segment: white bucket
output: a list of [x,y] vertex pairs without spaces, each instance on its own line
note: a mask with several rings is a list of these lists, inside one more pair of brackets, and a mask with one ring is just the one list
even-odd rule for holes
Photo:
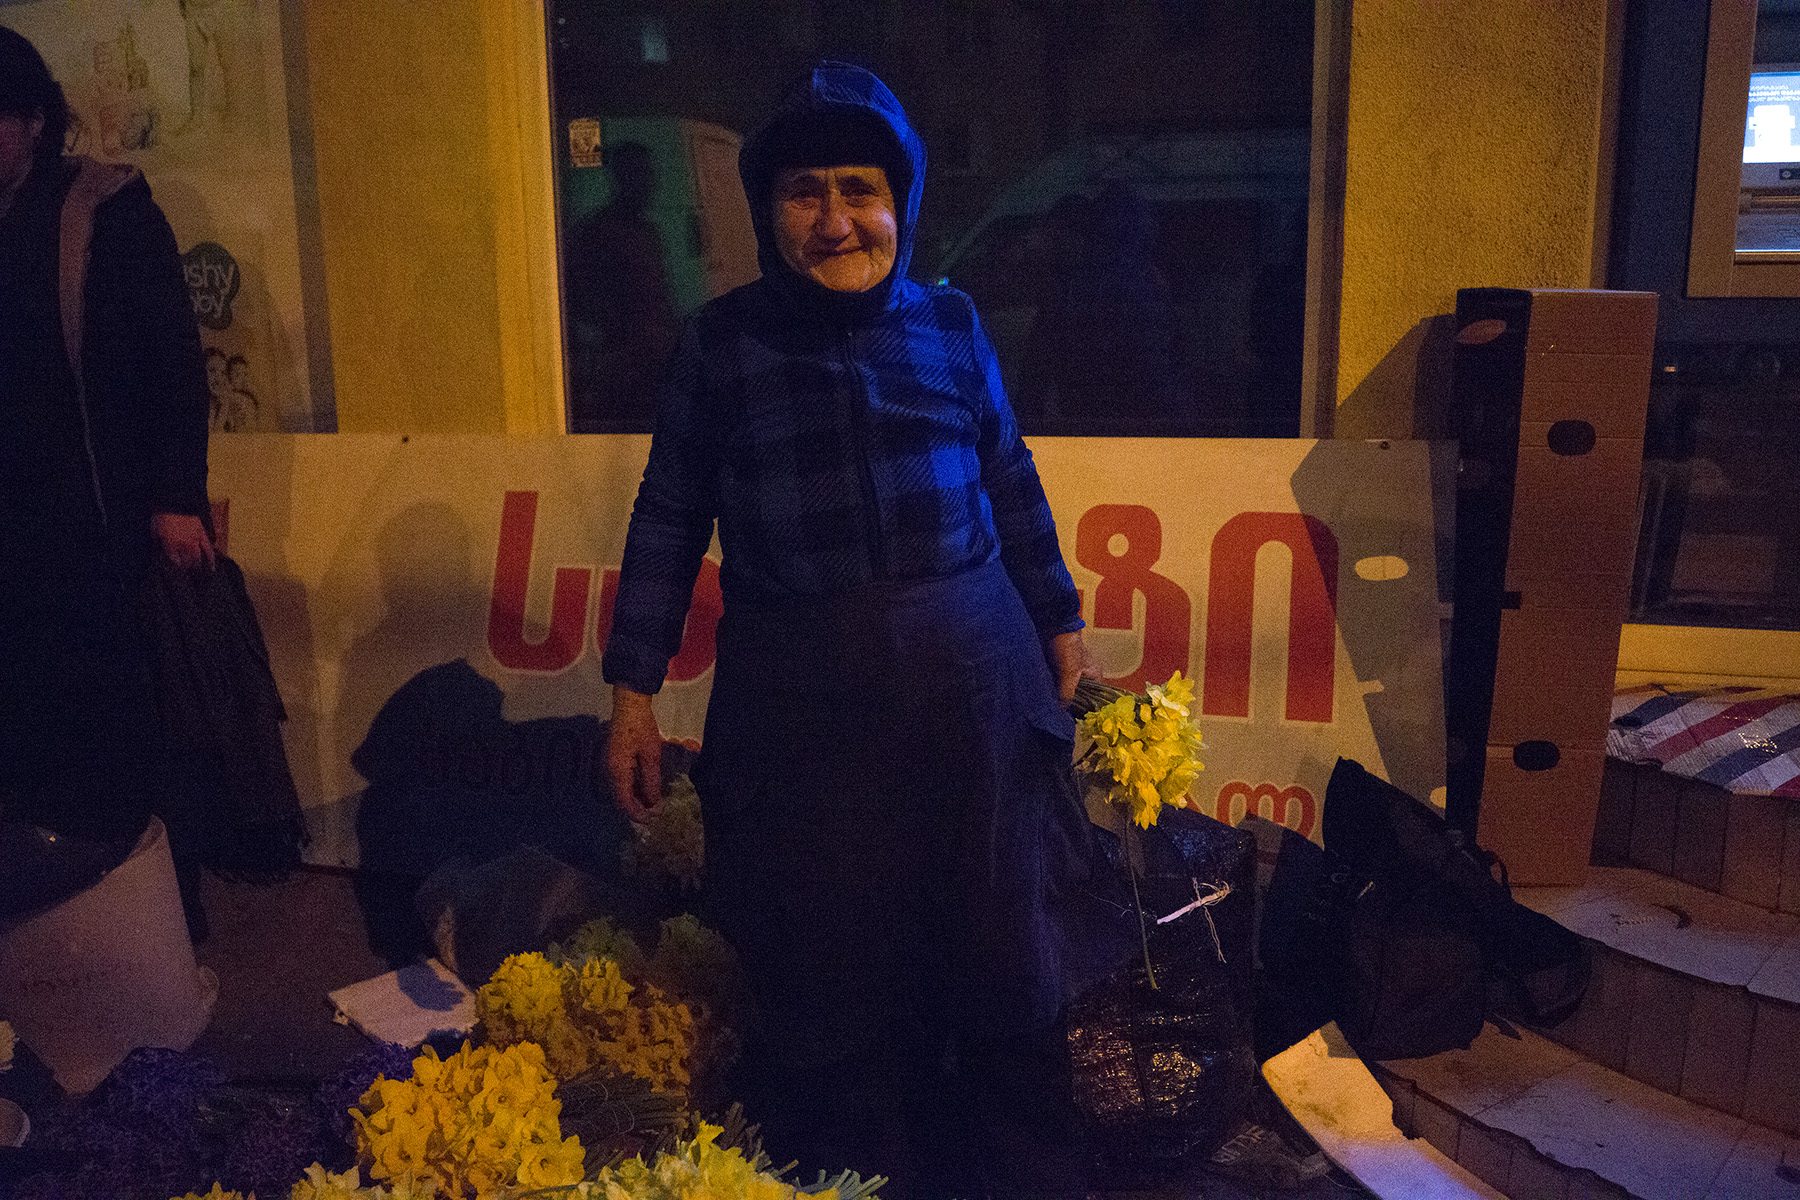
[[131,1050],[140,1047],[188,1048],[207,1026],[217,994],[217,978],[210,970],[197,966],[187,930],[164,825],[154,817],[128,858],[88,889],[16,925],[0,929],[0,1014],[12,1023],[19,1037],[51,1068],[60,1087],[74,1095],[92,1090]]

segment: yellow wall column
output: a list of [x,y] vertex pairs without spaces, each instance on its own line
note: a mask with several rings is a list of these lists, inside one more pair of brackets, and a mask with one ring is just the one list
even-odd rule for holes
[[[1616,98],[1610,94],[1616,74],[1622,16],[1620,0],[1495,0],[1480,4],[1410,0],[1321,0],[1325,4],[1350,3],[1345,190],[1335,433],[1345,437],[1449,435],[1439,420],[1445,396],[1424,394],[1447,385],[1448,325],[1432,319],[1453,312],[1458,287],[1604,287]],[[1622,634],[1619,681],[1789,682],[1800,672],[1800,633],[1627,624]]]
[[1600,285],[1611,137],[1607,99],[1609,32],[1616,34],[1612,0],[1495,0],[1477,5],[1424,0],[1354,0],[1351,9],[1342,281],[1337,378],[1340,436],[1406,436],[1418,428],[1411,421],[1418,354],[1431,316],[1452,313],[1458,287],[1587,287]]
[[545,16],[542,0],[480,2],[487,70],[489,131],[496,216],[496,258],[506,432],[518,435],[562,432],[566,429],[562,368],[561,319],[555,221],[554,169]]
[[443,0],[427,5],[401,0],[311,0],[304,6],[321,223],[339,427],[342,431],[548,433],[564,428],[542,0]]

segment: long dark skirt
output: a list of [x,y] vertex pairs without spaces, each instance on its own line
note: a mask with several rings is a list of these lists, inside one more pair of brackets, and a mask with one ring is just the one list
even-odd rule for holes
[[28,821],[70,836],[96,841],[135,840],[156,803],[158,781],[166,764],[146,649],[124,574],[107,553],[92,503],[71,486],[65,504],[53,507],[0,504],[12,524],[0,538],[5,579],[0,581],[0,804],[8,818]]
[[[926,1177],[959,1173],[956,1146],[998,1153],[1008,1143],[1069,1146],[1067,1091],[1056,1020],[1071,990],[1115,958],[1083,922],[1091,833],[1069,772],[1073,722],[1060,707],[1037,635],[1004,571],[996,563],[956,576],[827,600],[758,607],[729,601],[718,639],[718,663],[696,782],[705,812],[709,916],[740,950],[752,977],[761,1017],[741,1075],[777,1157],[801,1156],[803,1170],[852,1168]],[[863,1161],[819,1161],[831,1153],[871,1155]]]

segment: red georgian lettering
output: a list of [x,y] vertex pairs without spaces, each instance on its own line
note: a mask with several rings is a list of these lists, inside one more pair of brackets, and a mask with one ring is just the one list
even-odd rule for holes
[[596,646],[599,653],[604,654],[610,635],[611,624],[622,571],[616,567],[609,567],[603,571],[600,597],[596,622]]
[[679,652],[669,664],[668,677],[673,682],[683,682],[697,678],[713,665],[716,655],[716,628],[723,611],[719,566],[708,558],[702,558]]
[[[1191,638],[1191,602],[1187,592],[1174,581],[1151,570],[1161,556],[1161,523],[1153,510],[1143,505],[1097,505],[1082,514],[1076,532],[1076,559],[1080,565],[1100,577],[1094,591],[1092,624],[1099,629],[1133,629],[1133,595],[1140,592],[1145,598],[1143,650],[1137,671],[1107,682],[1138,692],[1149,683],[1163,683],[1177,670],[1188,670]],[[1109,543],[1115,535],[1123,535],[1127,541],[1123,553],[1113,554]]]
[[[1282,789],[1271,783],[1259,783],[1253,787],[1243,781],[1233,781],[1224,785],[1217,795],[1214,814],[1219,821],[1235,825],[1234,806],[1241,800],[1244,806],[1243,816],[1262,815],[1310,838],[1316,829],[1317,803],[1309,790],[1296,784]],[[1297,820],[1289,820],[1293,805],[1298,807]]]
[[229,498],[210,500],[210,512],[213,529],[213,541],[218,553],[229,554]]
[[1214,538],[1210,558],[1202,712],[1209,716],[1248,717],[1252,660],[1255,564],[1259,549],[1273,541],[1288,547],[1292,559],[1289,612],[1286,712],[1287,720],[1326,723],[1332,721],[1336,639],[1335,606],[1339,548],[1327,525],[1313,516],[1293,513],[1246,512],[1229,519]]
[[549,630],[539,642],[526,640],[526,614],[538,498],[537,491],[507,491],[504,500],[488,626],[488,646],[496,661],[508,669],[552,673],[569,667],[582,653],[585,617],[593,570],[583,567],[558,567],[554,574]]

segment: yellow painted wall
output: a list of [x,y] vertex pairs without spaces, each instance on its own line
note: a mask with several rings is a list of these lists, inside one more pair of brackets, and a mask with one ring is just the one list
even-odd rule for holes
[[1711,684],[1762,683],[1800,688],[1800,631],[1762,630],[1627,624],[1622,631],[1618,673],[1620,686],[1645,682]]
[[542,0],[310,0],[303,6],[339,430],[347,432],[556,432],[563,429],[547,87]]
[[[1610,54],[1617,56],[1618,0],[1493,0],[1479,4],[1406,0],[1355,0],[1351,13],[1337,426],[1338,437],[1442,435],[1442,397],[1424,394],[1447,384],[1447,326],[1432,319],[1454,312],[1456,289],[1469,286],[1586,287],[1603,285],[1606,214],[1611,202]],[[1736,680],[1792,681],[1800,675],[1800,633],[1627,624],[1622,631],[1619,681]]]
[[1609,0],[1492,0],[1478,4],[1401,0],[1356,0],[1352,7],[1338,393],[1342,436],[1407,436],[1422,320],[1453,312],[1457,288],[1471,286],[1592,287],[1602,178]]

